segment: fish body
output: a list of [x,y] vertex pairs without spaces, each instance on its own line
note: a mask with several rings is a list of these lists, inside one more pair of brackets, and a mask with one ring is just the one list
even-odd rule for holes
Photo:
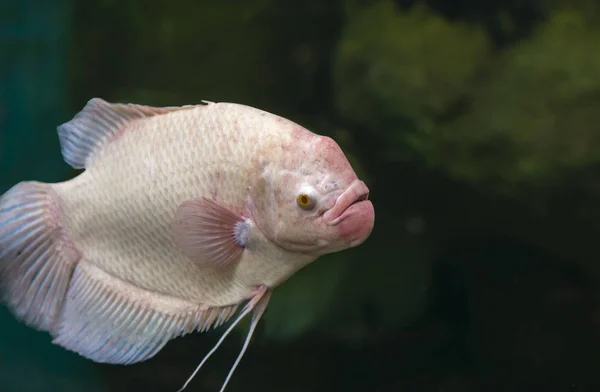
[[274,286],[314,258],[279,249],[274,249],[286,263],[271,263],[272,256],[246,251],[237,264],[218,269],[201,266],[183,254],[174,242],[171,230],[177,209],[185,201],[204,196],[217,201],[240,215],[249,216],[247,199],[257,173],[283,158],[282,145],[293,145],[294,132],[303,132],[291,123],[254,109],[241,110],[239,106],[218,103],[170,112],[131,124],[114,143],[108,143],[81,175],[70,181],[56,185],[55,190],[65,211],[64,228],[75,245],[90,263],[107,273],[124,280],[140,288],[160,294],[210,306],[231,305],[249,297],[254,287],[259,284]]
[[150,359],[172,338],[223,324],[247,300],[245,312],[255,310],[254,326],[266,306],[271,290],[320,256],[359,245],[369,236],[374,224],[374,212],[365,183],[359,180],[338,145],[332,139],[315,134],[293,122],[262,110],[238,104],[218,103],[161,108],[129,104],[111,104],[95,97],[72,120],[58,127],[63,157],[72,167],[85,169],[80,175],[64,183],[48,184],[33,181],[18,183],[0,198],[0,273],[4,301],[18,318],[33,327],[51,333],[55,343],[97,362],[128,364]]

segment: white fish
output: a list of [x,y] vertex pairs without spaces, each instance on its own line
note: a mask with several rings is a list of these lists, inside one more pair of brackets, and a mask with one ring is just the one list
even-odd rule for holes
[[131,364],[152,358],[170,339],[224,324],[245,303],[239,315],[185,384],[184,388],[241,318],[253,311],[252,322],[244,346],[221,389],[223,391],[247,347],[254,329],[266,307],[273,288],[322,255],[356,246],[368,239],[374,224],[374,210],[367,186],[358,179],[341,149],[331,138],[319,136],[282,117],[240,104],[222,103],[159,108],[132,104],[111,104],[95,97],[70,121],[57,128],[63,157],[70,166],[86,170],[69,181],[52,184],[30,181],[18,183],[0,198],[0,273],[4,301],[18,319],[36,329],[49,332],[54,343],[99,363]]

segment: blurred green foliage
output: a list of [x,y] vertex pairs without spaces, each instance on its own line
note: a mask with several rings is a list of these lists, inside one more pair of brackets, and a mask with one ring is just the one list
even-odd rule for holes
[[420,138],[417,144],[432,164],[446,168],[452,174],[470,181],[489,178],[499,178],[513,183],[544,182],[600,162],[600,132],[596,121],[600,106],[600,52],[596,50],[600,37],[600,28],[594,23],[586,22],[580,13],[572,10],[559,10],[534,30],[532,37],[498,54],[486,77],[472,91],[469,104],[461,115],[439,127],[433,138]]
[[[531,36],[505,48],[493,50],[482,25],[451,22],[420,4],[405,12],[399,12],[392,1],[379,1],[365,7],[351,6],[340,45],[336,66],[336,82],[339,112],[348,120],[382,133],[389,144],[386,149],[389,159],[420,159],[458,179],[473,182],[494,182],[499,187],[509,184],[542,183],[598,163],[600,156],[600,134],[596,120],[600,102],[600,52],[596,50],[600,37],[597,19],[586,19],[582,12],[568,8],[559,8],[549,13],[549,17],[533,29]],[[402,155],[408,145],[411,156]]]
[[[351,121],[384,133],[386,138],[397,144],[403,144],[415,132],[430,136],[435,130],[437,118],[449,110],[465,93],[466,89],[476,73],[488,59],[489,44],[484,29],[459,23],[453,23],[434,13],[424,6],[418,5],[407,12],[399,12],[392,1],[379,1],[367,7],[348,7],[347,20],[338,49],[335,65],[336,102],[340,114]],[[392,144],[385,155],[391,159],[399,159],[396,146]]]

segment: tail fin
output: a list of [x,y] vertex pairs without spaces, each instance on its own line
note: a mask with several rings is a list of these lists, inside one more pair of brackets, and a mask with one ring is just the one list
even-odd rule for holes
[[35,182],[21,182],[13,187],[0,197],[0,287],[3,299],[16,318],[37,329],[51,332],[57,322],[65,297],[74,267],[79,259],[79,254],[65,234],[61,226],[62,215],[59,198],[50,184]]

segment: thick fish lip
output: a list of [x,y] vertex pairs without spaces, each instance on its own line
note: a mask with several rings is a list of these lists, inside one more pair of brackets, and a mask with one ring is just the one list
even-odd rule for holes
[[354,247],[363,243],[371,234],[374,224],[374,207],[370,200],[361,200],[350,205],[342,214],[339,218],[339,223],[335,226],[338,230],[338,234],[347,247]]
[[334,226],[340,223],[345,217],[344,212],[348,210],[352,205],[363,203],[371,203],[368,200],[369,190],[365,183],[359,180],[355,180],[346,191],[343,192],[337,199],[333,207],[325,212],[323,216],[324,221],[330,226]]

